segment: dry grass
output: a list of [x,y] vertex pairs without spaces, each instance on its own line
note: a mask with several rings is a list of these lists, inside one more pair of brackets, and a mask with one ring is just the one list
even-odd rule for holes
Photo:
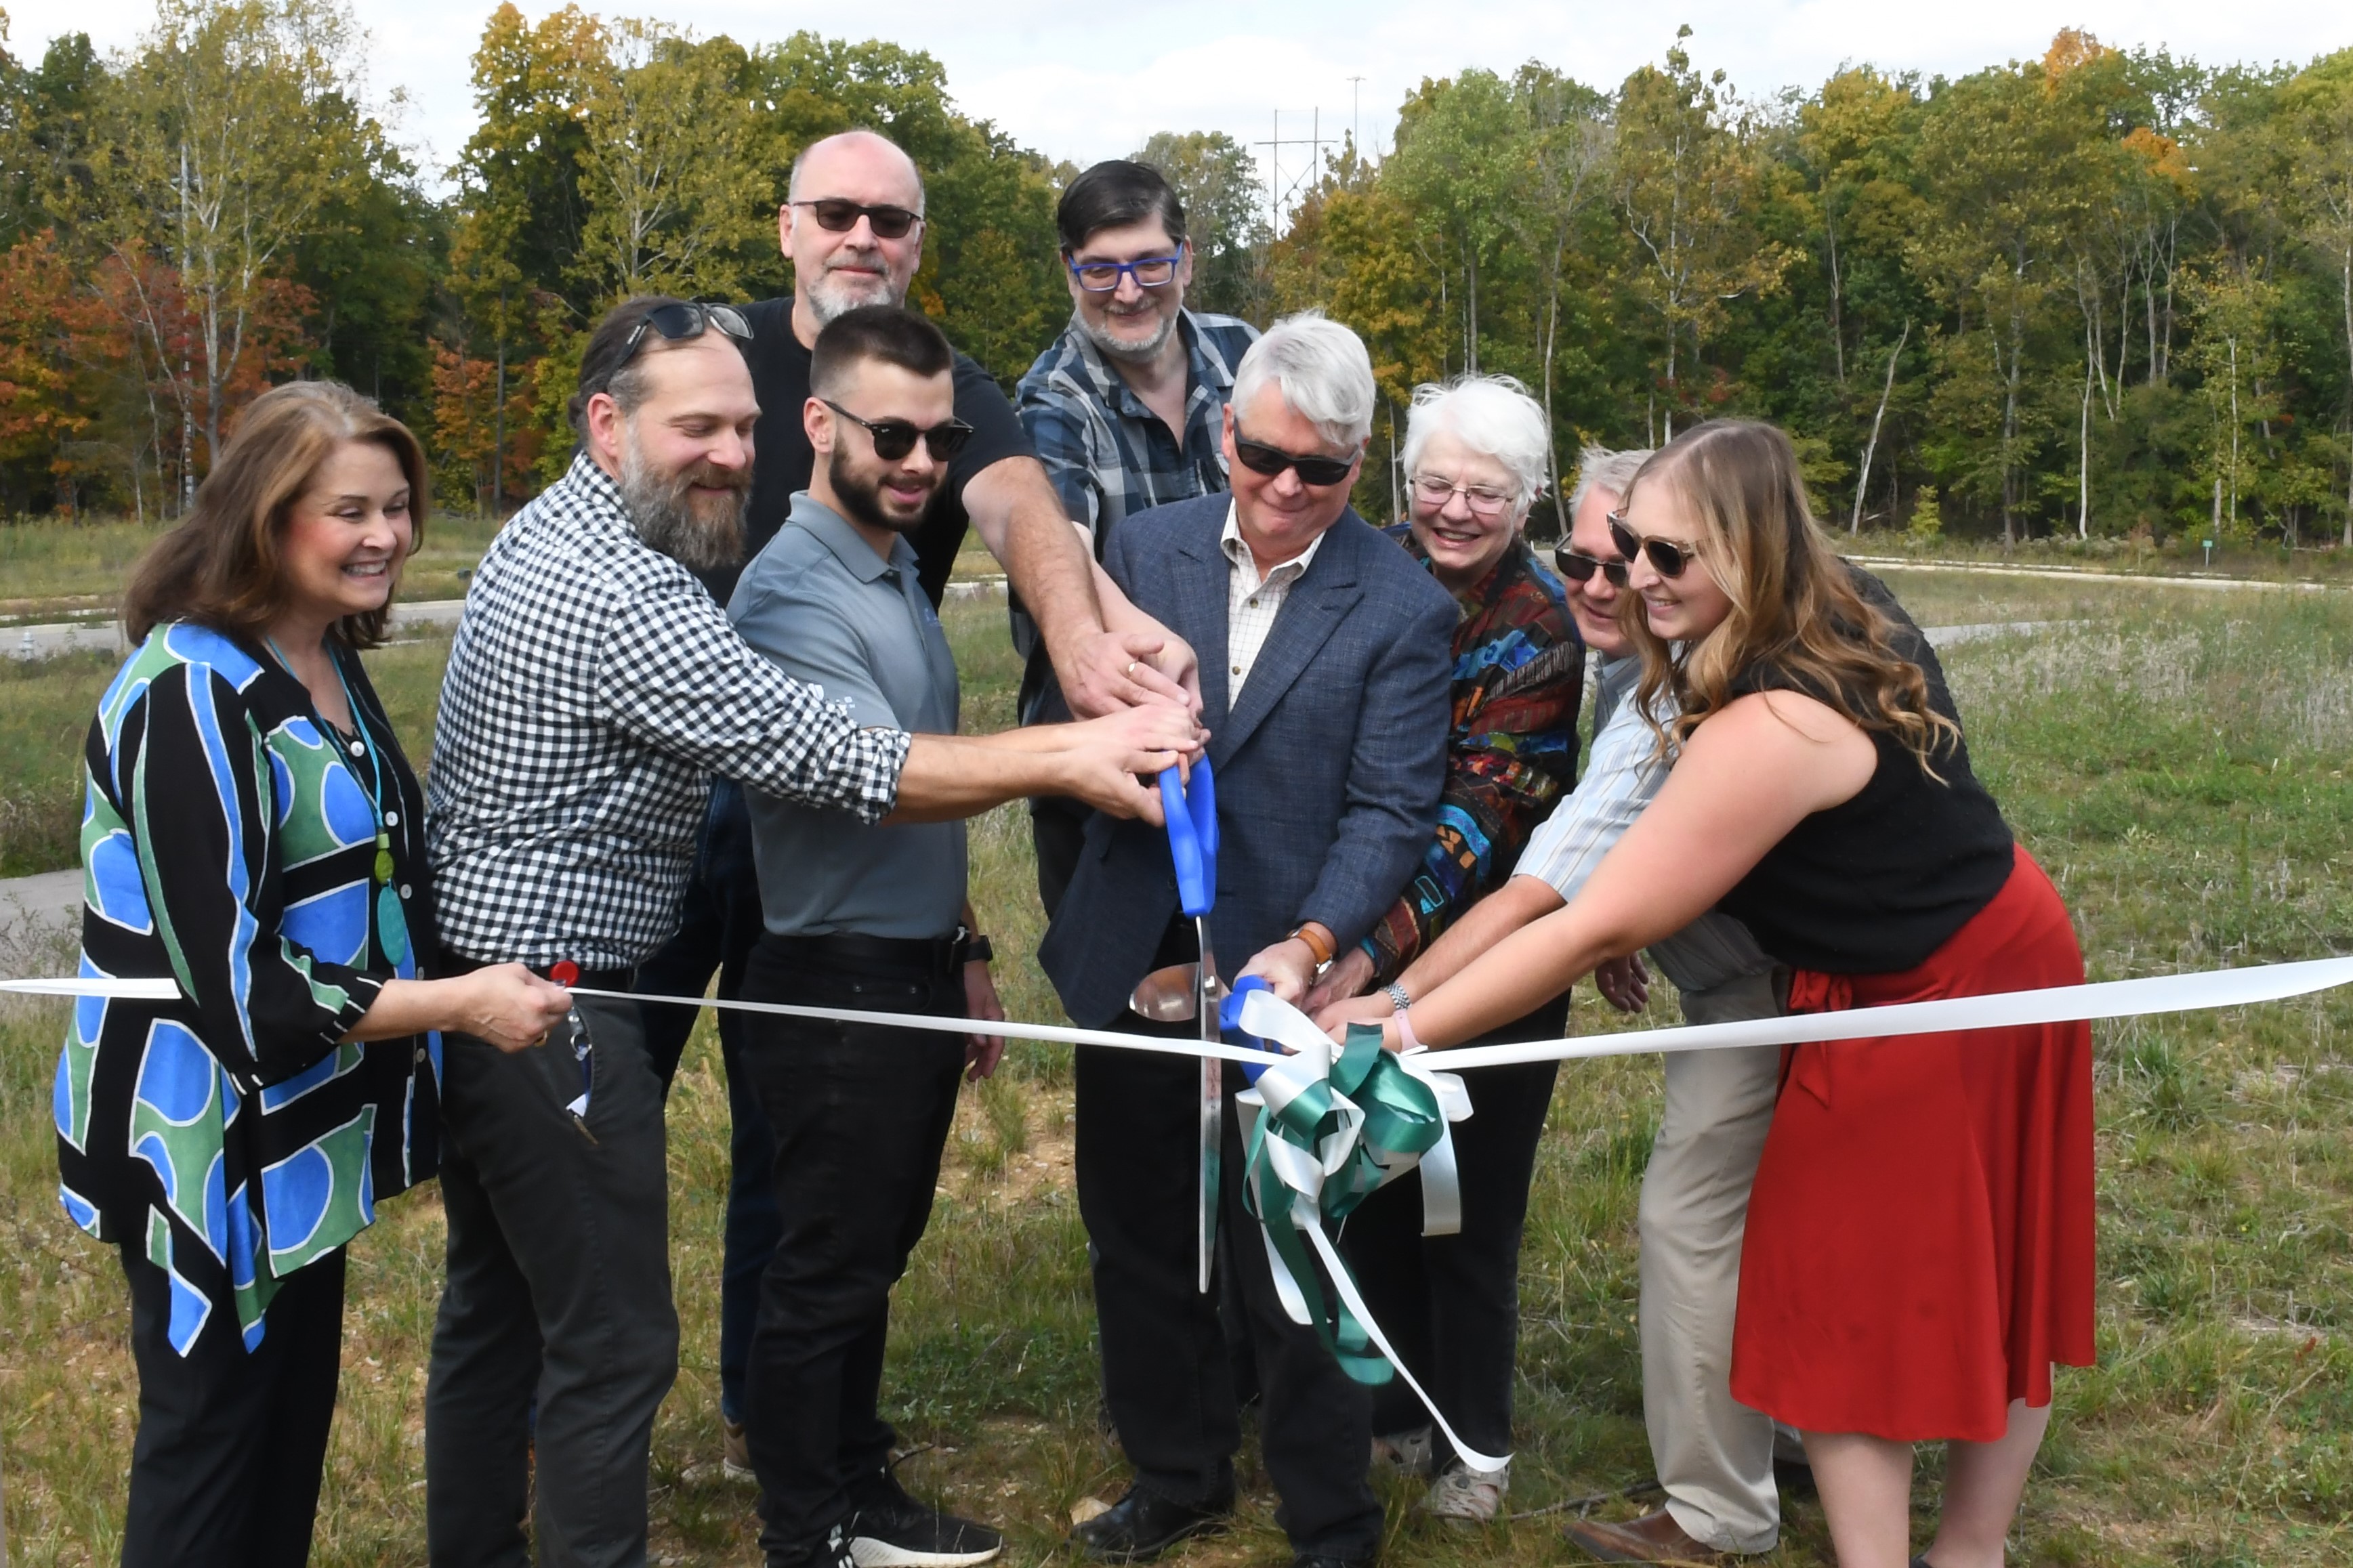
[[[2353,1560],[2353,1002],[2327,996],[2293,1005],[2100,1027],[2101,1365],[2060,1377],[2060,1410],[2013,1545],[2017,1563],[2307,1568]],[[2326,597],[2134,593],[1907,575],[1896,584],[1923,621],[2083,620],[2091,624],[1959,647],[1948,658],[1981,772],[2071,900],[2096,977],[2321,955],[2349,923],[2343,868],[2353,863],[2353,608]],[[911,1444],[910,1484],[1008,1528],[1017,1564],[1055,1557],[1074,1504],[1117,1488],[1124,1468],[1098,1431],[1084,1241],[1070,1190],[1068,1057],[1026,1045],[960,1110],[932,1230],[899,1294],[888,1396]],[[120,1275],[56,1210],[45,1101],[59,1022],[53,1008],[15,1004],[0,1026],[0,1419],[10,1543],[21,1563],[100,1563],[113,1553],[132,1408]],[[1657,1066],[1636,1058],[1565,1071],[1541,1154],[1522,1279],[1523,1342],[1513,1507],[1528,1510],[1647,1477],[1633,1323],[1633,1203],[1656,1112]],[[345,1380],[317,1560],[329,1564],[421,1562],[420,1370],[438,1279],[439,1210],[430,1191],[401,1201],[355,1245]],[[684,1336],[681,1378],[656,1432],[656,1557],[690,1563],[755,1563],[750,1493],[719,1479],[715,1323],[727,1110],[707,1022],[670,1103],[674,1258]],[[1007,959],[1004,987],[1015,1016],[1056,1016],[1029,955],[1039,930],[1022,812],[997,812],[975,832],[976,898]],[[1387,1481],[1392,1565],[1568,1562],[1551,1516],[1461,1532],[1411,1515],[1409,1489]],[[1005,720],[1013,672],[997,606],[950,611],[976,728]],[[1196,1568],[1284,1561],[1265,1479],[1246,1453],[1243,1529],[1178,1555]],[[1798,1503],[1774,1564],[1828,1563],[1818,1509]],[[1573,1027],[1622,1026],[1586,995]],[[1935,1489],[1931,1451],[1919,1487],[1924,1525]],[[19,973],[55,955],[5,954],[0,964]]]

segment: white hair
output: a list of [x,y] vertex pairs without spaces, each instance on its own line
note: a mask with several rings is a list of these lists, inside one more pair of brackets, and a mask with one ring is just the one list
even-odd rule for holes
[[1278,319],[1246,353],[1236,373],[1230,399],[1239,415],[1269,383],[1274,384],[1290,410],[1311,422],[1330,447],[1361,448],[1371,432],[1377,393],[1367,349],[1355,331],[1313,310]]
[[1595,489],[1605,490],[1619,497],[1621,506],[1637,471],[1652,454],[1652,449],[1644,448],[1616,450],[1588,445],[1579,452],[1577,479],[1569,498],[1569,510],[1572,516]]
[[1545,414],[1523,383],[1507,375],[1463,374],[1446,384],[1422,384],[1414,390],[1402,456],[1406,473],[1417,473],[1422,453],[1432,435],[1450,433],[1466,446],[1503,464],[1514,476],[1514,510],[1522,515],[1546,485],[1550,449]]

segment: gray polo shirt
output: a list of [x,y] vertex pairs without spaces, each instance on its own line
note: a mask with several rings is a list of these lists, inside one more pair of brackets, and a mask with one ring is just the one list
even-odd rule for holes
[[[793,495],[787,521],[741,574],[728,614],[743,639],[792,678],[814,687],[860,725],[949,735],[957,729],[959,693],[955,664],[937,617],[920,584],[916,554],[904,537],[894,539],[887,563],[845,520],[802,491]],[[840,811],[812,808],[747,790],[766,930],[783,935],[854,934],[924,940],[954,933],[967,889],[965,830],[962,822],[869,826]]]

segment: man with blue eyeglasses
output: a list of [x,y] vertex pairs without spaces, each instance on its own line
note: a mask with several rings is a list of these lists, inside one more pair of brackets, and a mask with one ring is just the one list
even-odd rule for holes
[[[1159,171],[1138,163],[1114,159],[1093,165],[1067,186],[1056,213],[1061,253],[1074,308],[1070,327],[1033,364],[1017,387],[1018,414],[1070,517],[1091,531],[1098,561],[1112,531],[1133,512],[1229,489],[1221,425],[1238,364],[1259,333],[1240,319],[1188,310],[1183,301],[1195,268],[1180,198]],[[1050,917],[1074,868],[1086,809],[1072,801],[1042,798],[1032,803],[1041,899]],[[1015,639],[1029,659],[1018,709],[1025,723],[1068,717],[1049,661],[1017,600]]]

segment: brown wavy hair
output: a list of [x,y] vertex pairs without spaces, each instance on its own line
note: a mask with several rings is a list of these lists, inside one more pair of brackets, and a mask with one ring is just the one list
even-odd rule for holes
[[1619,613],[1644,664],[1639,689],[1645,714],[1659,693],[1671,691],[1682,710],[1670,733],[1654,723],[1662,751],[1685,740],[1701,722],[1732,700],[1731,685],[1746,671],[1761,663],[1778,668],[1803,692],[1834,708],[1865,731],[1890,733],[1936,778],[1936,756],[1960,738],[1957,724],[1931,708],[1924,670],[1894,647],[1894,622],[1863,596],[1812,517],[1795,450],[1783,430],[1766,423],[1729,419],[1704,422],[1675,437],[1643,462],[1628,486],[1627,501],[1643,486],[1665,488],[1702,527],[1694,545],[1732,605],[1719,626],[1678,654],[1646,625],[1639,595],[1624,595]]
[[[136,645],[158,624],[185,619],[251,642],[283,611],[290,595],[281,544],[293,503],[305,491],[326,458],[343,441],[371,442],[387,449],[400,465],[410,489],[411,553],[422,540],[427,508],[427,469],[420,445],[404,424],[382,413],[374,402],[341,383],[311,380],[277,386],[249,405],[184,519],[145,552],[134,568],[123,599],[122,621],[130,640]],[[381,644],[388,629],[392,594],[382,608],[340,618],[328,634],[354,649]],[[393,590],[396,595],[401,561],[391,566]]]

